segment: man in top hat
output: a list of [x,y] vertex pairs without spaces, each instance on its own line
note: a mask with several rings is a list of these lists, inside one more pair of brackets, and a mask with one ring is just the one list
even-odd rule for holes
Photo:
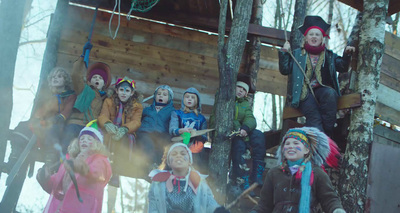
[[[288,99],[291,106],[299,109],[306,116],[306,126],[315,127],[332,137],[333,132],[333,128],[336,121],[337,100],[340,95],[340,91],[339,84],[336,72],[347,72],[351,57],[351,53],[355,51],[355,47],[347,46],[342,57],[338,56],[330,50],[326,48],[323,41],[324,37],[330,38],[326,33],[330,26],[320,16],[306,16],[304,23],[299,29],[304,35],[303,44],[301,48],[293,50],[294,59],[289,55],[290,45],[287,41],[279,52],[279,67],[281,74],[286,75],[291,74],[292,84],[288,94]],[[297,60],[298,64],[294,61]]]

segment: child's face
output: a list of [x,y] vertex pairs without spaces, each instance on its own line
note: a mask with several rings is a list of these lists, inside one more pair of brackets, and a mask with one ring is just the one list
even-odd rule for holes
[[168,164],[173,170],[180,169],[185,169],[189,168],[190,164],[190,159],[188,152],[185,148],[181,146],[176,146],[170,153],[168,159]]
[[192,109],[196,107],[197,105],[197,95],[192,93],[185,93],[184,98],[184,105],[187,107]]
[[84,134],[85,135],[81,135],[81,137],[79,139],[79,143],[80,151],[83,152],[91,150],[94,145],[94,144],[96,141],[94,137],[90,135]]
[[309,149],[306,148],[302,142],[296,139],[292,138],[288,138],[284,143],[283,149],[285,158],[288,160],[292,161],[296,161],[300,159],[304,158],[305,155],[309,153]]
[[164,104],[168,103],[169,98],[169,94],[168,90],[160,88],[157,91],[156,97],[155,99],[157,103],[164,103]]
[[317,47],[321,45],[322,43],[323,37],[322,32],[318,29],[314,28],[310,30],[309,30],[306,35],[305,38],[306,42],[311,46]]
[[117,88],[117,91],[116,91],[121,102],[126,102],[134,93],[133,89],[129,86],[121,86]]
[[242,87],[240,86],[236,86],[236,97],[238,98],[242,98],[246,96],[247,94],[246,90]]
[[51,79],[50,83],[51,85],[49,86],[59,88],[61,87],[64,87],[65,85],[65,80],[62,72],[58,71],[56,72],[55,72]]
[[104,86],[104,80],[100,75],[96,74],[95,75],[94,74],[90,80],[90,84],[95,87],[99,90],[101,90]]

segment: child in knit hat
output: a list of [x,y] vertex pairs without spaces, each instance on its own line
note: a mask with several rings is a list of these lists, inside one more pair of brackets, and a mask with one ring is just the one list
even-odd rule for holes
[[[235,110],[233,126],[234,130],[239,132],[232,139],[231,149],[232,167],[232,171],[230,175],[230,183],[231,189],[230,198],[234,199],[241,194],[241,192],[249,188],[251,183],[258,183],[261,187],[263,183],[263,173],[265,168],[265,164],[264,160],[266,152],[266,147],[264,134],[259,130],[256,129],[257,124],[253,112],[248,96],[248,92],[252,93],[256,92],[251,87],[251,80],[250,76],[242,73],[239,73],[237,77],[236,90]],[[248,167],[244,156],[248,149],[251,150],[252,168]],[[214,126],[214,116],[211,116],[210,123]],[[250,195],[254,195],[253,191]]]
[[74,63],[72,75],[73,85],[75,90],[78,95],[71,116],[65,129],[65,133],[62,142],[64,153],[69,144],[90,121],[97,119],[100,114],[104,99],[107,97],[106,91],[111,82],[111,72],[110,68],[107,64],[100,62],[95,63],[91,65],[86,69],[84,58],[85,50],[93,48],[90,43],[86,43],[84,47],[83,53],[79,59]]
[[[108,152],[106,148],[103,144],[103,136],[100,131],[92,127],[84,127],[81,131],[77,139],[72,142],[68,150],[67,160],[61,164],[57,173],[50,175],[48,167],[41,168],[37,175],[37,179],[43,189],[51,195],[44,209],[44,212],[87,212],[100,213],[102,208],[102,203],[104,188],[111,176],[111,166],[107,158]],[[70,174],[72,169],[74,175],[82,202],[78,201],[75,185],[72,181]]]
[[194,160],[191,151],[186,144],[178,142],[172,145],[168,148],[165,151],[162,164],[160,165],[159,169],[154,170],[148,175],[152,178],[152,182],[148,196],[149,200],[149,204],[148,213],[172,212],[215,213],[230,213],[226,209],[218,204],[215,200],[211,190],[205,181],[206,176],[201,174],[192,167],[193,161]]
[[171,117],[171,114],[175,109],[173,105],[173,92],[171,88],[167,85],[162,85],[157,87],[154,93],[153,98],[153,103],[149,106],[144,109],[142,115],[142,119],[141,126],[137,133],[138,148],[143,151],[145,160],[149,165],[160,164],[164,148],[170,141],[169,129],[169,125]]
[[303,213],[312,212],[318,212],[318,203],[321,205],[323,212],[336,213],[345,213],[342,206],[339,198],[328,176],[321,167],[325,163],[334,168],[338,168],[338,157],[340,157],[337,146],[327,135],[316,128],[312,127],[292,128],[286,133],[277,152],[278,160],[279,165],[270,169],[267,174],[258,204],[251,213],[262,212],[299,212]]
[[[126,77],[122,79],[118,79],[115,86],[116,92],[113,96],[105,100],[98,120],[100,127],[106,130],[107,134],[111,139],[106,142],[107,147],[111,150],[113,171],[115,174],[126,175],[130,174],[132,165],[134,159],[132,154],[135,141],[135,133],[141,125],[141,120],[143,108],[141,104],[137,101],[138,94],[136,90],[135,81]],[[114,184],[118,187],[118,181]]]
[[[181,135],[186,132],[193,133],[198,130],[202,130],[207,129],[207,122],[205,118],[201,113],[201,103],[200,94],[197,89],[191,87],[184,92],[180,110],[176,110],[171,113],[171,118],[169,127],[169,131],[170,135],[175,136]],[[207,135],[201,135],[196,137],[191,138],[188,145],[192,152],[196,162],[195,168],[203,173],[207,173],[207,168],[208,166],[206,154],[203,149],[204,143],[207,139]]]

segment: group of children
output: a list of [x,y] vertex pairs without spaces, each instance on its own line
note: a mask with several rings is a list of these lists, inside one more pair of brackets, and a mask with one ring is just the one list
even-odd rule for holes
[[[194,88],[189,88],[184,92],[180,109],[176,110],[173,105],[174,93],[169,86],[163,85],[156,88],[152,104],[144,109],[139,102],[135,82],[127,77],[117,80],[114,91],[108,92],[111,82],[111,71],[109,65],[102,63],[94,63],[86,69],[82,55],[73,65],[72,77],[63,68],[55,68],[48,76],[49,94],[40,96],[39,106],[30,121],[25,123],[38,138],[39,146],[46,154],[45,166],[38,172],[37,178],[43,189],[51,195],[44,212],[100,212],[104,188],[113,174],[124,175],[138,171],[128,171],[132,165],[143,165],[143,160],[148,162],[141,169],[147,173],[155,165],[161,164],[160,170],[153,170],[150,174],[152,181],[149,196],[149,212],[230,212],[217,204],[202,175],[197,170],[204,171],[207,166],[207,158],[203,147],[208,138],[204,135],[192,137],[188,143],[171,143],[171,137],[187,133],[192,134],[197,130],[207,129],[207,120],[201,113],[201,101],[199,92]],[[343,59],[325,48],[322,41],[328,26],[320,17],[308,16],[300,29],[305,35],[304,47],[293,51],[296,59],[303,63],[303,68],[295,65],[287,53],[290,47],[287,43],[280,52],[280,71],[284,74],[291,73],[294,80],[291,99],[293,106],[300,108],[307,118],[308,127],[289,130],[284,137],[278,151],[280,165],[270,170],[263,182],[264,162],[266,148],[264,135],[256,128],[256,122],[247,96],[249,92],[253,93],[249,76],[239,75],[237,80],[234,128],[237,132],[231,141],[232,168],[230,174],[231,185],[239,188],[239,193],[248,188],[251,183],[262,185],[261,200],[253,212],[314,212],[319,201],[324,211],[339,213],[344,211],[328,177],[320,167],[330,158],[338,154],[336,146],[323,131],[331,136],[332,110],[327,108],[336,103],[338,94],[336,70],[344,70],[348,65],[349,55]],[[62,156],[63,162],[59,168],[52,170],[50,164],[58,161],[59,157],[54,149],[54,144],[61,144],[66,156]],[[250,172],[245,159],[246,150],[251,150],[252,168]],[[306,70],[307,76],[298,80],[300,69]],[[166,150],[162,163],[161,158],[164,147],[169,144],[173,144]],[[83,202],[79,202],[76,192],[81,192]],[[92,47],[88,42],[84,47],[84,52]],[[211,115],[210,126],[214,128],[214,119]],[[353,47],[348,47],[346,53],[354,51]],[[307,82],[303,78],[310,78],[311,85]],[[330,96],[325,94],[335,92]]]

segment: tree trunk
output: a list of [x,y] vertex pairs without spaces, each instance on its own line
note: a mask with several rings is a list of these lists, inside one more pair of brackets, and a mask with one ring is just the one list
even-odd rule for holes
[[[249,46],[247,66],[247,71],[248,73],[251,77],[251,83],[252,83],[251,87],[255,90],[256,90],[257,78],[259,67],[260,53],[261,45],[260,37],[251,35],[252,36],[249,36],[250,43],[249,41]],[[251,23],[259,25],[262,25],[263,6],[261,2],[261,0],[254,0],[253,3],[251,20],[250,21]]]
[[277,130],[277,112],[279,109],[275,106],[277,106],[276,101],[276,97],[280,97],[279,96],[272,94],[272,124],[271,129],[273,130]]
[[42,65],[39,82],[37,95],[35,99],[35,103],[33,107],[32,113],[35,113],[36,101],[40,92],[41,88],[45,85],[47,85],[47,77],[52,68],[56,67],[58,52],[58,47],[61,35],[64,25],[65,19],[68,13],[69,0],[58,0],[54,14],[52,16],[47,35],[47,39],[46,48],[43,57]]
[[236,79],[246,41],[252,5],[252,1],[248,0],[237,0],[231,29],[228,39],[225,44],[226,18],[228,0],[221,0],[219,23],[218,49],[219,85],[215,100],[216,109],[215,112],[216,128],[209,160],[210,176],[210,184],[219,203],[224,203],[226,198],[227,175],[229,167],[230,142],[226,136],[230,133],[233,127],[234,113]]
[[23,21],[23,17],[26,7],[31,5],[26,5],[26,0],[2,0],[0,6],[0,63],[1,67],[0,90],[0,99],[3,103],[0,115],[0,159],[3,163],[6,149],[12,110],[13,106],[13,85],[15,65],[17,56],[19,43]]
[[275,17],[274,27],[278,29],[282,29],[282,20],[281,11],[280,13],[282,5],[280,5],[280,1],[282,0],[276,0],[276,4]]
[[291,34],[290,38],[291,48],[293,50],[299,48],[301,44],[303,39],[303,35],[301,33],[298,29],[303,23],[306,15],[307,4],[307,0],[296,0],[295,7],[295,11],[293,20],[293,24],[291,30]]
[[341,94],[349,94],[354,92],[354,76],[353,71],[357,70],[357,58],[358,54],[359,38],[361,26],[362,18],[362,12],[358,12],[356,19],[349,37],[347,41],[347,46],[352,46],[356,47],[356,51],[353,55],[353,57],[350,65],[351,67],[351,72],[339,73],[338,77],[340,84],[339,83],[340,87]]
[[[329,0],[328,20],[327,23],[331,25],[332,25],[333,13],[334,4],[334,0]],[[325,43],[328,48],[329,48],[329,40],[326,36],[326,38],[323,39],[325,39]],[[330,33],[330,31],[332,27],[328,29],[326,33],[329,35]]]
[[362,93],[362,107],[353,110],[349,131],[348,142],[340,176],[340,192],[344,208],[349,212],[361,212],[368,211],[369,202],[366,198],[366,192],[368,176],[368,164],[371,144],[373,140],[373,130],[375,107],[377,92],[379,86],[380,70],[384,53],[385,23],[388,5],[388,0],[364,0],[364,11],[360,34],[359,51],[356,75],[356,92]]

